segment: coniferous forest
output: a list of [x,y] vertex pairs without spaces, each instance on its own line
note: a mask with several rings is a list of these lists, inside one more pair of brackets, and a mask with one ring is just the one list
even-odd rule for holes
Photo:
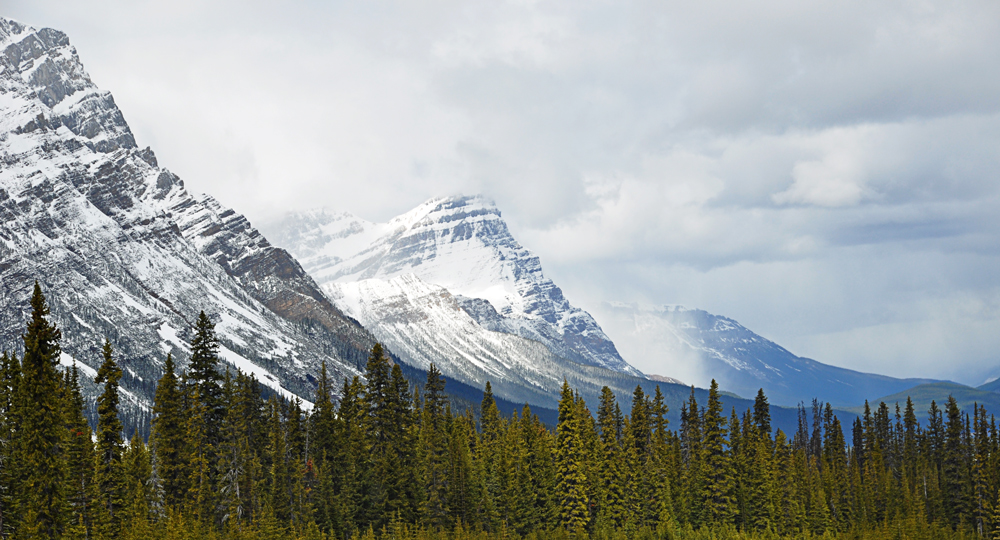
[[970,419],[951,398],[945,406],[920,412],[881,405],[844,427],[829,406],[814,403],[811,413],[802,408],[796,433],[772,432],[767,398],[760,392],[751,411],[723,411],[714,382],[707,403],[686,402],[676,430],[665,421],[666,408],[659,390],[650,397],[637,387],[627,415],[606,387],[594,411],[567,385],[563,386],[556,429],[551,431],[525,406],[521,414],[501,418],[487,383],[479,417],[452,412],[441,373],[431,365],[424,386],[413,389],[377,344],[370,353],[364,379],[332,381],[320,373],[314,406],[307,415],[300,403],[264,396],[254,378],[220,369],[213,325],[203,312],[198,318],[188,368],[181,373],[168,355],[157,387],[149,443],[136,433],[126,441],[119,415],[119,369],[111,343],[106,343],[95,382],[102,385],[95,428],[86,420],[78,370],[59,368],[59,331],[47,318],[45,299],[36,283],[22,357],[3,353],[0,370],[0,533],[4,538],[158,539],[191,538],[302,539],[713,538],[1000,538],[1000,442],[994,418],[978,407]]

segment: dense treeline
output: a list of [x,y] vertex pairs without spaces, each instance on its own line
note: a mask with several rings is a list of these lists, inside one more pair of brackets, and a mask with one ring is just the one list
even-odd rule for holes
[[802,407],[797,433],[772,432],[768,402],[761,391],[751,411],[724,413],[714,381],[704,406],[691,397],[682,409],[679,430],[669,430],[663,396],[636,389],[627,416],[606,387],[594,414],[568,384],[563,386],[556,432],[548,430],[527,407],[509,418],[501,417],[487,383],[478,422],[470,413],[452,414],[442,375],[432,365],[422,388],[412,388],[376,344],[368,359],[365,379],[345,380],[337,393],[323,368],[312,409],[307,414],[297,402],[264,397],[258,382],[242,373],[220,372],[213,325],[203,312],[197,320],[188,368],[180,374],[169,355],[157,386],[149,446],[136,432],[126,444],[118,414],[120,370],[108,342],[95,381],[103,387],[94,431],[85,419],[78,370],[59,371],[59,331],[47,319],[45,301],[36,283],[21,359],[3,353],[0,364],[0,536],[15,538],[400,538],[698,538],[840,537],[845,538],[1000,538],[1000,444],[994,419],[978,408],[971,419],[951,399],[943,411],[933,405],[922,428],[911,403],[902,411],[881,404],[850,426],[850,445],[832,408],[814,402],[811,415]]

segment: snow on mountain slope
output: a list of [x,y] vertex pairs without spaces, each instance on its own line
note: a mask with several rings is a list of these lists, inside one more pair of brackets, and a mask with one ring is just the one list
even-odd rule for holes
[[51,29],[38,30],[0,17],[0,306],[0,348],[17,351],[28,308],[27,303],[35,278],[43,285],[56,323],[63,331],[64,364],[99,365],[99,347],[106,336],[111,340],[124,367],[123,387],[135,397],[138,408],[148,407],[167,352],[175,354],[183,367],[192,321],[202,309],[215,321],[227,363],[256,373],[265,384],[286,395],[311,396],[320,362],[326,360],[334,377],[354,376],[375,338],[333,306],[310,277],[287,252],[271,245],[241,216],[207,196],[192,197],[178,177],[159,166],[151,149],[139,150],[129,128],[111,95],[93,85],[65,34]]
[[495,205],[481,197],[450,197],[433,199],[386,223],[372,223],[348,214],[317,211],[291,215],[268,227],[268,235],[295,255],[310,274],[321,284],[337,283],[342,284],[374,279],[386,280],[412,273],[424,282],[444,287],[485,329],[517,335],[543,343],[556,355],[578,364],[597,366],[637,376],[642,374],[622,359],[614,345],[589,314],[571,305],[557,286],[543,275],[539,259],[513,238]]
[[630,394],[638,382],[636,378],[603,368],[575,364],[555,355],[543,343],[508,333],[492,331],[481,325],[464,310],[458,298],[441,286],[429,284],[413,274],[405,274],[389,279],[371,279],[342,283],[327,283],[323,287],[333,300],[373,332],[380,341],[398,354],[401,361],[426,370],[432,362],[448,377],[476,387],[483,387],[489,380],[495,394],[510,400],[553,407],[564,379],[568,378],[579,391],[596,398],[600,387],[607,384],[622,396]]
[[675,306],[643,308],[623,303],[609,303],[602,306],[600,314],[610,334],[615,336],[627,357],[655,358],[663,366],[656,371],[676,376],[689,383],[705,388],[713,377],[723,389],[751,399],[762,387],[773,404],[791,406],[817,398],[840,407],[856,406],[864,401],[905,390],[931,381],[924,379],[898,379],[880,375],[863,373],[827,365],[808,358],[798,357],[775,343],[756,334],[731,319],[702,311]]

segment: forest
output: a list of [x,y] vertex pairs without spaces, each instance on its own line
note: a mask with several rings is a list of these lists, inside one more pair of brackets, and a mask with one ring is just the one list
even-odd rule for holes
[[902,410],[881,403],[845,428],[829,406],[800,407],[798,430],[790,434],[772,429],[767,398],[761,390],[751,410],[724,412],[714,381],[705,404],[692,397],[682,406],[680,426],[671,430],[662,394],[635,389],[627,415],[606,387],[594,412],[567,383],[563,385],[555,430],[542,423],[527,407],[507,418],[499,413],[487,382],[478,419],[470,410],[454,414],[440,372],[432,365],[423,386],[412,387],[378,344],[371,350],[364,378],[332,382],[323,368],[309,412],[299,402],[268,396],[252,376],[220,369],[214,325],[203,312],[198,316],[187,366],[182,372],[168,355],[156,390],[149,440],[124,434],[119,412],[121,370],[107,341],[95,382],[102,386],[94,426],[87,419],[78,370],[59,366],[61,332],[49,320],[44,295],[36,282],[21,357],[3,352],[0,361],[0,533],[4,538],[143,539],[406,539],[829,538],[1000,538],[1000,442],[994,417],[977,406],[972,416],[962,413],[954,399],[918,415],[910,401]]

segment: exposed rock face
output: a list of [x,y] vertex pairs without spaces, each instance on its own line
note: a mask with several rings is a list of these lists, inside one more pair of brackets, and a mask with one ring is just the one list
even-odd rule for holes
[[123,387],[133,408],[148,408],[166,353],[173,353],[184,366],[191,323],[202,309],[215,321],[226,362],[250,372],[275,391],[310,399],[320,363],[326,361],[334,379],[357,374],[375,338],[335,307],[289,253],[270,244],[245,218],[208,197],[191,195],[177,176],[160,167],[151,149],[137,149],[132,133],[110,94],[93,85],[64,33],[49,29],[37,30],[0,17],[0,306],[0,348],[17,351],[33,280],[39,280],[49,300],[54,321],[63,329],[64,362],[99,366],[99,347],[106,336],[111,340],[124,367]]
[[448,377],[478,388],[490,380],[494,394],[512,401],[554,408],[564,379],[568,379],[575,388],[589,398],[596,399],[602,386],[607,385],[620,395],[629,395],[641,379],[604,368],[574,363],[555,354],[543,343],[506,332],[495,331],[484,327],[463,308],[462,302],[445,288],[425,282],[413,274],[405,274],[388,280],[372,279],[343,283],[329,283],[323,287],[337,303],[354,315],[407,364],[426,370],[432,362]]
[[269,234],[279,244],[289,249],[321,284],[346,283],[369,279],[387,280],[408,274],[416,275],[421,281],[443,287],[453,294],[465,310],[485,329],[516,335],[543,343],[556,355],[578,364],[596,366],[636,376],[642,375],[620,357],[614,345],[588,313],[571,305],[557,286],[543,274],[540,259],[514,240],[496,205],[481,197],[450,197],[432,200],[384,224],[375,224],[348,214],[332,214],[321,211],[292,215],[268,227]]

